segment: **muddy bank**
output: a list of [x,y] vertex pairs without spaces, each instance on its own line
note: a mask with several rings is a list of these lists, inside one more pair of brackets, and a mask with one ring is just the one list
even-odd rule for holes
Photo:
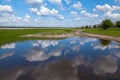
[[73,36],[74,35],[68,34],[56,35],[47,35],[35,34],[31,34],[27,35],[23,35],[20,37],[27,37],[40,38],[65,38]]
[[82,35],[80,34],[82,36],[92,37],[95,38],[107,40],[111,40],[115,41],[120,42],[120,38],[113,37],[109,36],[98,35],[94,34],[83,33]]
[[78,36],[87,37],[91,37],[101,39],[107,40],[111,40],[115,41],[120,42],[120,38],[113,37],[109,36],[100,35],[94,34],[85,33],[80,30],[77,30],[73,32],[68,34],[54,35],[48,35],[50,34],[46,35],[38,34],[33,34],[23,35],[20,37],[28,37],[41,38],[65,38],[73,36]]
[[119,38],[110,36],[101,35],[95,34],[85,33],[81,31],[77,31],[76,33],[79,37],[79,35],[85,37],[83,36],[96,38],[106,40],[110,40],[113,41],[111,40],[115,41],[120,42],[120,36]]

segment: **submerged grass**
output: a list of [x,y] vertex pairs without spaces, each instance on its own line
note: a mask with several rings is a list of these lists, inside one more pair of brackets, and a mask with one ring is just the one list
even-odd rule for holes
[[106,30],[104,30],[101,28],[97,28],[93,29],[83,29],[83,32],[95,34],[103,35],[115,37],[120,37],[120,28],[110,28]]
[[32,38],[19,37],[19,36],[29,34],[39,34],[37,33],[44,35],[42,36],[46,35],[51,34],[49,35],[60,34],[64,34],[72,32],[74,29],[70,28],[63,28],[57,29],[59,28],[55,29],[57,28],[51,28],[47,29],[43,28],[39,28],[35,29],[13,29],[15,30],[11,29],[10,30],[6,29],[0,29],[0,45],[6,44],[7,43],[11,43],[12,42],[25,40],[32,39],[36,39],[38,38],[34,38],[30,37]]

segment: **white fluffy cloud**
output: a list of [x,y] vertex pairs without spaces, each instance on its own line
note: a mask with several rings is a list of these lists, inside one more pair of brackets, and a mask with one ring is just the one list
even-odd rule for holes
[[24,18],[25,21],[29,21],[31,18],[27,13],[25,16],[25,20]]
[[40,12],[39,10],[38,15],[42,15],[46,16],[50,14],[50,9],[46,8],[48,7],[42,6],[40,8]]
[[106,4],[104,5],[96,5],[96,8],[93,9],[93,11],[98,12],[102,12],[103,13],[103,17],[106,18],[106,17],[111,19],[114,20],[114,19],[119,20],[120,16],[119,10],[120,12],[120,6],[114,5],[110,6],[112,5]]
[[85,11],[87,10],[82,10],[81,13],[81,15],[87,17],[91,18],[95,18],[98,17],[98,14],[92,14]]
[[51,10],[48,8],[44,6],[41,6],[39,11],[37,8],[32,8],[29,10],[39,16],[49,16],[50,15],[55,16],[60,19],[64,19],[64,16],[60,15],[58,10],[54,9],[51,9]]
[[55,9],[53,9],[50,11],[51,15],[55,16],[59,14],[59,11]]
[[48,16],[49,15],[56,15],[60,12],[58,10],[54,9],[50,10],[50,9],[44,6],[41,6],[39,11],[37,8],[31,8],[30,11],[38,15]]
[[115,11],[116,11],[120,10],[120,6],[116,6],[116,5],[111,6],[108,4],[104,4],[106,5],[96,5],[96,8],[93,9],[93,11],[102,12]]
[[75,11],[71,11],[70,14],[75,15],[79,14]]
[[13,12],[13,10],[11,6],[9,5],[0,5],[0,12],[9,12],[9,13]]
[[80,1],[78,2],[74,4],[73,3],[73,8],[78,9],[78,10],[82,8],[82,5]]
[[50,3],[58,5],[62,5],[62,0],[48,0]]
[[30,11],[37,14],[38,10],[37,8],[30,8]]
[[46,16],[50,15],[50,12],[51,10],[44,6],[41,6],[39,11],[37,8],[31,8],[30,11],[38,15],[41,15]]
[[30,19],[31,18],[27,13],[25,16],[25,19]]
[[112,7],[112,11],[120,11],[120,6],[114,5]]
[[106,11],[105,16],[112,19],[120,19],[120,14],[118,13],[107,12]]
[[105,12],[113,10],[112,9],[110,5],[106,4],[104,5],[96,5],[96,8],[92,10],[96,11]]
[[11,24],[16,23],[14,24],[20,23],[18,22],[22,20],[22,18],[21,17],[17,17],[12,14],[6,13],[1,14],[2,16],[0,18],[0,23],[3,23],[9,25],[7,24]]
[[43,3],[43,0],[27,0],[25,1],[29,4],[36,4]]
[[17,22],[21,20],[21,17],[19,17],[15,16],[13,12],[15,11],[13,10],[12,6],[8,5],[0,5],[0,23],[6,24],[7,22],[7,25],[12,24],[13,24],[13,21],[16,25],[17,23]]
[[[0,25],[3,26],[9,25],[10,26],[14,25],[13,26],[17,25],[14,23],[16,23],[22,26],[27,26],[32,24],[32,26],[44,26],[44,25],[48,26],[50,25],[54,26],[58,25],[66,27],[73,26],[77,26],[88,25],[99,24],[103,19],[108,18],[112,19],[114,21],[119,20],[120,12],[119,14],[120,8],[120,6],[118,5],[112,5],[105,3],[107,4],[100,5],[102,4],[97,5],[94,7],[94,11],[89,13],[87,9],[88,8],[84,9],[85,7],[80,1],[62,0],[25,0],[27,4],[30,4],[30,6],[27,6],[33,14],[29,15],[31,16],[31,19],[30,19],[23,17],[20,15],[21,17],[14,15],[19,15],[14,9],[13,11],[12,5],[0,5]],[[48,21],[48,18],[52,18],[53,21]],[[36,19],[36,21],[35,18],[40,18],[41,19],[40,21]],[[30,13],[25,13],[23,12],[25,16],[25,14],[29,14]],[[100,18],[96,20],[94,18]],[[47,24],[45,24],[49,22],[49,25]],[[60,9],[63,8],[64,8],[64,10]],[[81,14],[78,12],[81,11]],[[46,22],[43,20],[46,19]],[[31,21],[34,20],[35,20],[35,22]],[[65,24],[65,23],[69,23],[70,24]],[[24,21],[28,21],[27,23]],[[60,22],[58,21],[63,20]],[[1,16],[5,15],[4,16],[4,17]],[[9,17],[8,15],[9,13]],[[34,16],[35,13],[35,17]],[[54,25],[55,23],[56,25]],[[56,6],[57,5],[59,6]],[[100,13],[97,13],[98,12]],[[6,14],[3,14],[4,13]],[[5,16],[6,15],[8,16]],[[75,21],[72,21],[73,20]]]
[[58,15],[58,18],[61,20],[65,19],[64,16],[60,15]]

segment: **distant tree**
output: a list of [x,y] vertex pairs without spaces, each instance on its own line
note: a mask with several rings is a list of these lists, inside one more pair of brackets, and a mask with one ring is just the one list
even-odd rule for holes
[[115,26],[116,24],[116,27],[120,28],[120,21],[116,21]]
[[84,26],[82,26],[81,29],[84,29]]
[[87,24],[85,27],[86,29],[90,27],[88,26]]
[[106,19],[102,21],[101,26],[104,30],[105,30],[110,27],[113,27],[113,23],[110,19]]
[[93,24],[93,28],[96,28],[98,26],[94,25]]

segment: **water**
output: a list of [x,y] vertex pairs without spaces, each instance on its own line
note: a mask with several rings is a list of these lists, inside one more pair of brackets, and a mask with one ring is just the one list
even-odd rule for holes
[[0,47],[0,80],[120,80],[120,43],[118,43],[114,41],[109,41],[101,40],[93,38],[72,37],[71,37],[68,38],[60,40],[32,40],[7,44]]

